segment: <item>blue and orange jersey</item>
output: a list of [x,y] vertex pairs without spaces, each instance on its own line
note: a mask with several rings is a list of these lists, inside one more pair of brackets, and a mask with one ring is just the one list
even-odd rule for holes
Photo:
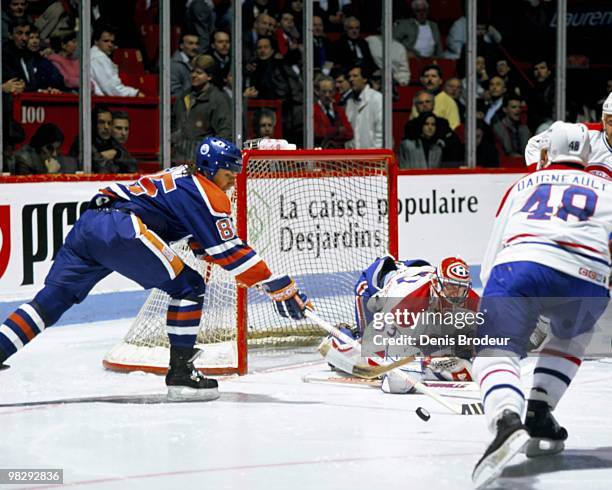
[[154,174],[145,176],[131,184],[115,183],[101,190],[101,194],[114,198],[113,207],[128,210],[138,217],[150,229],[167,242],[189,239],[190,246],[196,255],[200,255],[206,260],[219,265],[236,277],[237,282],[246,286],[252,286],[270,277],[271,273],[267,265],[257,253],[237,236],[231,214],[231,205],[228,196],[214,183],[200,174],[190,175],[185,166],[179,166]]

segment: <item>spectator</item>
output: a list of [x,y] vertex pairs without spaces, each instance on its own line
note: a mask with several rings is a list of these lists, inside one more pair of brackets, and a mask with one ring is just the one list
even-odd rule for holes
[[[449,31],[447,39],[447,49],[443,56],[448,59],[459,59],[463,56],[463,52],[466,42],[466,17],[462,16],[454,22]],[[487,58],[491,57],[497,50],[496,45],[502,42],[502,36],[497,29],[493,26],[484,22],[478,22],[476,31],[478,48],[477,52],[483,54]]]
[[367,42],[360,37],[360,21],[355,17],[347,17],[344,22],[344,33],[333,45],[333,59],[336,64],[345,67],[353,67],[358,65],[367,70],[372,70],[376,69],[376,65],[373,59]]
[[[459,111],[456,103],[447,93],[442,90],[443,79],[442,78],[442,73],[438,65],[428,65],[422,69],[420,80],[426,90],[434,96],[435,100],[434,112],[436,116],[443,118],[447,120],[453,131],[460,123]],[[418,115],[417,108],[413,106],[411,118],[415,118]]]
[[[443,140],[444,148],[443,161],[453,166],[458,166],[463,160],[463,150],[462,145],[458,136],[450,127],[449,122],[445,119],[435,115],[435,98],[428,92],[423,90],[416,93],[413,102],[413,106],[416,107],[418,114],[429,113],[434,113],[436,120],[436,131],[438,138]],[[404,139],[415,139],[421,132],[421,122],[418,117],[407,122],[404,128]]]
[[555,96],[555,85],[551,70],[547,61],[542,60],[534,64],[534,72],[535,84],[528,96],[528,105],[529,109],[528,114],[529,127],[538,134],[541,131],[536,131],[538,127],[542,124],[552,120],[552,112]]
[[111,59],[111,55],[116,48],[115,43],[115,39],[114,28],[107,24],[101,23],[97,23],[93,32],[93,36],[94,44],[91,49],[91,77],[94,88],[94,94],[99,96],[103,95],[112,96],[133,96],[144,97],[144,94],[136,88],[127,86],[122,83],[118,73],[118,68]]
[[496,139],[503,150],[506,156],[522,156],[531,134],[527,126],[521,123],[522,100],[516,95],[510,94],[504,97],[502,111],[506,115],[493,125],[493,131]]
[[409,138],[402,141],[399,154],[399,168],[412,169],[430,169],[442,167],[444,144],[438,133],[435,115],[431,112],[424,112],[417,117],[414,127],[415,131]]
[[341,32],[342,30],[345,15],[342,8],[351,4],[351,0],[315,0],[313,8],[314,14],[318,16],[323,20],[325,27],[325,31],[330,32]]
[[294,49],[290,49],[282,61],[282,69],[284,77],[287,82],[288,94],[283,99],[283,121],[284,137],[299,147],[302,147],[303,137],[303,93],[304,89],[303,84],[301,50],[297,47]]
[[279,26],[276,30],[276,39],[279,53],[283,56],[285,56],[289,50],[298,49],[300,40],[300,35],[294,23],[294,17],[292,13],[288,11],[286,11],[281,14]]
[[47,58],[56,68],[62,76],[64,85],[68,90],[78,91],[80,84],[80,64],[79,59],[74,56],[77,48],[76,32],[70,31],[59,37],[55,36],[50,39],[50,43],[53,53]]
[[416,92],[413,98],[413,107],[416,111],[416,115],[413,119],[417,118],[421,113],[428,112],[433,112],[435,105],[435,98],[431,93],[426,90],[421,90]]
[[499,155],[494,140],[493,134],[490,127],[485,124],[483,120],[477,120],[476,133],[477,152],[476,157],[476,165],[480,167],[499,167]]
[[35,92],[58,93],[59,91],[50,85],[56,80],[48,80],[48,72],[44,70],[39,72],[37,69],[38,60],[32,52],[27,47],[32,26],[28,20],[23,18],[12,21],[10,28],[10,40],[3,45],[2,60],[2,69],[3,91],[6,91],[4,84],[9,81],[14,92],[23,83],[23,91],[30,92]]
[[345,72],[339,69],[335,69],[330,75],[335,81],[336,97],[336,103],[340,106],[345,107],[348,100],[352,96],[352,92],[351,85],[348,80]]
[[32,20],[28,14],[27,16],[28,0],[2,0],[2,43],[8,41],[10,36],[10,26],[11,22],[19,19],[28,20],[31,26]]
[[[108,108],[101,106],[95,106],[92,112],[92,121],[93,135],[92,148],[93,152],[92,159],[92,173],[129,173],[136,171],[136,163],[132,156],[115,140],[112,137],[112,123],[113,117],[111,112]],[[79,141],[77,136],[72,144],[70,152],[71,156],[78,157],[79,151]]]
[[49,174],[64,173],[73,173],[77,170],[74,162],[62,161],[58,154],[58,151],[64,140],[64,136],[60,129],[54,124],[44,124],[39,126],[27,145],[18,150],[15,155],[15,174],[20,175]]
[[320,70],[324,75],[329,75],[333,66],[333,61],[331,60],[332,52],[331,44],[327,38],[324,31],[324,24],[320,16],[313,16],[313,48],[314,68]]
[[[407,86],[410,82],[410,69],[405,48],[396,40],[392,38],[391,49],[392,77],[400,86]],[[367,36],[366,40],[375,63],[379,69],[383,69],[383,55],[382,36],[379,34]]]
[[315,92],[318,99],[314,106],[314,117],[315,145],[324,148],[344,148],[347,141],[353,139],[353,130],[348,120],[345,112],[343,108],[335,103],[335,83],[333,78],[321,74],[315,81]]
[[213,2],[209,0],[188,0],[185,19],[185,32],[186,32],[198,37],[199,41],[199,46],[195,46],[196,54],[201,54],[208,50],[209,46],[209,40],[215,27],[215,15]]
[[301,37],[302,32],[303,16],[303,0],[290,0],[287,10],[289,12],[293,15],[293,20],[296,27]]
[[346,114],[353,130],[353,139],[346,142],[346,147],[355,149],[366,148],[383,148],[382,121],[382,94],[372,89],[368,84],[368,79],[363,67],[355,66],[349,71],[348,79],[351,85],[352,91],[352,97],[349,98],[346,105]]
[[39,85],[47,87],[54,92],[66,91],[63,81],[63,77],[56,67],[45,57],[40,52],[41,47],[40,36],[38,29],[32,25],[28,42],[27,47],[31,54],[35,73]]
[[174,53],[171,59],[171,97],[178,97],[191,87],[191,73],[192,69],[191,62],[198,53],[198,36],[191,34],[184,34],[181,38],[179,45],[179,49]]
[[274,111],[267,109],[261,109],[256,111],[255,111],[253,119],[253,128],[256,138],[274,138],[274,134],[276,123],[276,115]]
[[50,4],[44,12],[36,19],[35,26],[39,29],[41,40],[44,46],[49,46],[52,37],[61,37],[71,32],[74,32],[77,25],[77,20],[79,16],[79,0],[64,0],[62,1],[56,1]]
[[484,120],[485,123],[491,126],[496,123],[499,119],[503,118],[502,109],[504,101],[504,96],[506,95],[507,91],[506,85],[503,79],[498,76],[495,76],[490,79],[487,93],[488,97],[488,105]]
[[395,22],[393,36],[406,48],[408,57],[430,58],[431,57],[438,58],[442,56],[442,48],[440,32],[438,26],[435,22],[428,20],[429,10],[429,3],[425,0],[413,0],[411,6],[415,18],[401,19]]
[[283,66],[283,61],[274,56],[275,52],[271,37],[260,37],[257,42],[256,49],[257,58],[255,62],[248,65],[247,68],[248,75],[246,79],[247,87],[253,87],[257,92],[257,98],[270,100],[273,99],[285,99],[289,93],[289,88]]
[[244,34],[243,39],[243,59],[246,63],[250,63],[256,56],[256,50],[257,42],[260,37],[269,37],[273,35],[276,25],[274,18],[266,14],[261,14],[255,21],[252,29]]
[[138,167],[137,160],[132,156],[126,148],[127,141],[129,137],[130,125],[130,119],[128,113],[124,111],[113,111],[112,116],[111,135],[116,144],[115,148],[120,152],[122,156],[120,159],[122,163],[122,167],[121,172],[138,172]]
[[3,92],[3,102],[4,104],[2,114],[3,119],[2,134],[3,142],[2,161],[0,167],[0,171],[11,174],[15,174],[15,162],[16,146],[22,143],[25,139],[25,132],[20,124],[13,119],[11,111],[10,111],[6,100],[7,98]]
[[215,60],[216,66],[213,82],[218,88],[223,89],[228,86],[228,79],[231,67],[231,58],[230,54],[231,44],[230,36],[226,31],[217,29],[211,34],[210,47],[206,54],[210,55]]
[[495,66],[495,73],[504,80],[508,92],[521,97],[526,93],[525,86],[522,79],[514,71],[505,57],[501,57],[497,59]]
[[445,82],[444,87],[444,91],[454,100],[457,105],[459,112],[461,124],[465,122],[465,105],[462,100],[463,89],[461,80],[456,77],[451,77]]
[[[242,6],[242,14],[243,30],[247,30],[251,28],[263,13],[274,19],[277,13],[275,8],[274,1],[266,0],[246,0]],[[270,31],[262,35],[273,35],[274,25]],[[253,39],[253,44],[254,46],[257,39]]]
[[231,138],[231,110],[228,98],[215,86],[211,82],[214,72],[215,63],[212,57],[207,55],[199,55],[193,60],[192,81],[192,87],[178,98],[174,107],[174,120],[172,140],[176,159],[183,161],[192,160],[198,143],[207,136],[216,136],[226,139]]

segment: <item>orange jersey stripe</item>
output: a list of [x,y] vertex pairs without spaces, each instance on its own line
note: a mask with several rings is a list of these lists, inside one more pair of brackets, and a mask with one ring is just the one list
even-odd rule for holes
[[143,222],[137,216],[136,219],[141,234],[144,237],[160,251],[164,258],[166,258],[170,264],[175,274],[177,275],[184,269],[184,264],[182,261],[167,244],[160,239],[156,234],[149,230]]
[[184,321],[185,320],[199,320],[201,316],[201,311],[197,311],[175,312],[169,311],[167,314],[167,319],[170,320]]
[[248,269],[242,273],[236,276],[236,281],[240,284],[250,287],[260,282],[269,278],[272,274],[266,263],[262,259],[252,267]]
[[229,265],[243,257],[252,251],[252,249],[248,247],[239,250],[228,257],[217,259],[211,257],[211,261],[217,264],[222,266]]
[[32,340],[36,335],[32,329],[27,323],[24,319],[15,312],[9,316],[9,319],[16,323],[25,334],[27,336],[28,340]]

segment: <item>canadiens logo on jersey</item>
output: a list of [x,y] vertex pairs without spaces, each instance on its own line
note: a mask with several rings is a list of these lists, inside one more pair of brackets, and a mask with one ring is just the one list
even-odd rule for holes
[[11,251],[10,222],[10,206],[6,205],[0,207],[0,277],[2,277],[8,266]]

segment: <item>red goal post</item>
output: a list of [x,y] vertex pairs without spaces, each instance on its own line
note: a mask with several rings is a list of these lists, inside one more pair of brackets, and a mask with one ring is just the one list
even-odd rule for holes
[[[274,274],[290,274],[313,302],[318,313],[332,323],[353,323],[353,288],[360,272],[377,257],[386,254],[397,255],[397,168],[394,153],[388,150],[248,150],[243,153],[244,169],[231,196],[237,234],[252,246],[267,263]],[[276,347],[311,344],[320,340],[325,332],[305,319],[298,322],[280,318],[265,295],[255,290],[236,286],[234,278],[221,268],[195,259],[184,243],[172,245],[187,264],[201,272],[206,279],[207,287],[198,343],[204,351],[196,363],[197,368],[209,374],[246,373],[248,369],[248,349],[254,347]],[[169,298],[161,291],[153,290],[125,338],[103,359],[106,368],[123,371],[142,370],[160,373],[166,372],[168,361],[168,341],[165,332],[165,313]]]

